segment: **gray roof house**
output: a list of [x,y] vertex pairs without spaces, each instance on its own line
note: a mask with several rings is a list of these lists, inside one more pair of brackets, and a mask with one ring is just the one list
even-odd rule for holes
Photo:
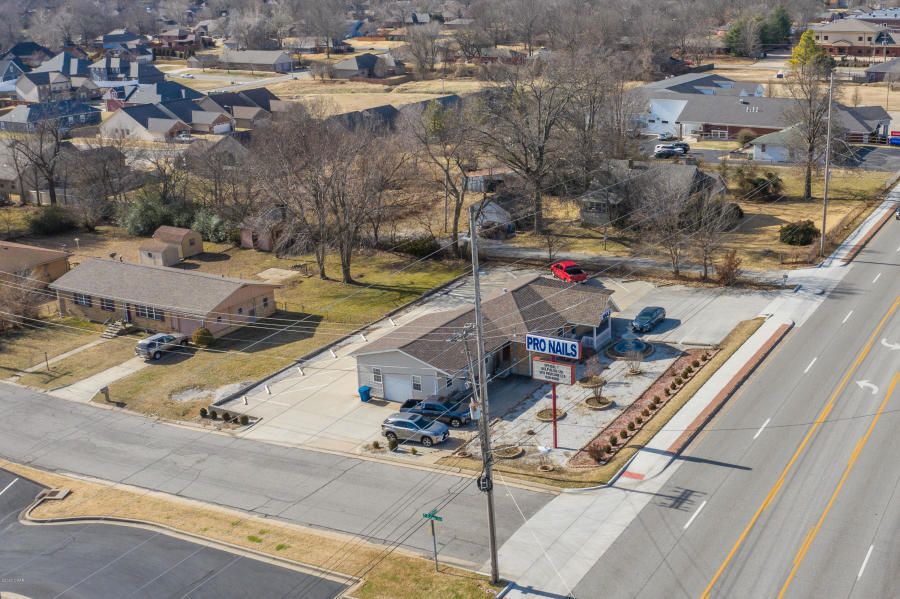
[[7,55],[0,59],[0,82],[13,81],[17,79],[29,69],[24,65],[13,55]]
[[19,105],[0,117],[0,131],[27,132],[34,131],[38,124],[47,121],[59,121],[61,129],[69,129],[81,126],[98,124],[101,119],[101,111],[81,102],[69,100],[62,101],[38,104]]
[[[485,336],[485,347],[488,376],[529,375],[532,362],[524,344],[526,334],[533,333],[577,339],[584,345],[600,347],[610,340],[610,313],[618,310],[611,298],[611,291],[595,286],[569,284],[537,274],[511,280],[505,288],[486,295],[482,302]],[[351,354],[357,361],[358,384],[371,386],[373,396],[400,402],[413,398],[426,398],[433,395],[448,397],[463,392],[468,378],[468,363],[463,342],[450,342],[455,333],[474,321],[474,307],[466,306],[455,310],[427,314],[376,339]]]
[[136,62],[113,56],[106,56],[89,65],[88,70],[91,78],[96,81],[135,81],[139,84],[153,84],[165,82],[165,74],[153,65]]
[[90,65],[90,61],[76,57],[66,51],[62,51],[33,70],[33,72],[49,72],[54,71],[62,73],[69,76],[77,76],[84,77],[88,76],[88,68]]
[[188,99],[152,104],[143,104],[123,107],[114,114],[101,125],[100,132],[103,137],[114,138],[123,138],[151,141],[171,141],[179,134],[188,132],[221,134],[230,132],[233,128],[234,119],[230,115],[204,110],[193,101]]
[[234,51],[230,50],[223,52],[218,62],[218,68],[229,69],[259,71],[290,72],[293,68],[293,61],[287,53],[279,50],[268,51],[264,50],[252,50]]
[[100,322],[119,318],[132,322],[141,328],[157,331],[189,334],[199,327],[207,327],[216,338],[275,312],[274,291],[279,285],[245,279],[237,279],[182,269],[97,258],[89,258],[51,284],[50,289],[56,291],[60,312]]
[[194,100],[204,98],[204,94],[173,81],[164,81],[146,85],[142,84],[109,89],[104,97],[107,102],[107,110],[111,112],[123,106],[164,102],[183,99],[190,99]]
[[16,58],[23,65],[32,68],[36,67],[53,56],[53,52],[47,48],[33,41],[23,41],[15,44],[0,55],[0,58],[11,56]]
[[349,78],[354,77],[379,78],[401,74],[405,71],[401,62],[396,61],[390,53],[376,55],[371,53],[365,53],[360,55],[342,60],[335,64],[333,70],[335,78]]

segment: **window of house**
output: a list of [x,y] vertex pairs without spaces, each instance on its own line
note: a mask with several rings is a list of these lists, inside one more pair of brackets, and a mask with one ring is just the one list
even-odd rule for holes
[[237,310],[237,314],[240,315],[244,314],[243,313],[243,308],[241,307],[240,306]]
[[761,144],[761,152],[764,153],[766,152],[766,144]]
[[164,320],[164,313],[162,310],[152,307],[139,305],[135,305],[135,312],[137,316],[142,318],[161,321]]
[[657,121],[654,119],[649,119],[649,123],[654,123]]
[[195,239],[191,238],[189,240],[189,245],[191,246],[195,245]]
[[861,36],[859,36],[858,39],[858,41],[863,41],[863,37]]
[[268,299],[267,297],[263,297],[262,300],[262,305],[265,309],[268,305]]
[[100,306],[101,310],[108,311],[114,311],[114,300],[106,298],[100,298]]
[[872,41],[872,37],[870,35],[867,39],[868,42],[871,42]]
[[91,296],[81,293],[73,293],[73,299],[74,303],[80,305],[88,307],[92,307],[92,301]]
[[824,36],[823,37],[824,40],[828,40],[828,36],[826,35]]
[[662,120],[661,123],[664,124],[669,124],[669,121],[667,120]]
[[422,384],[421,377],[413,374],[411,378],[412,382],[412,387],[414,391],[422,391]]
[[153,256],[152,252],[147,252],[148,259],[149,258],[153,258]]
[[453,379],[449,377],[446,380],[446,387],[449,388],[453,386]]
[[382,372],[380,368],[373,368],[372,370],[373,378],[373,382],[381,384],[383,381]]
[[216,323],[222,323],[222,316],[220,315],[216,317]]

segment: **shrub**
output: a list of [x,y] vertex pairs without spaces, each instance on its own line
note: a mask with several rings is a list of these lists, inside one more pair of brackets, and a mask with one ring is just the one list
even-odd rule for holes
[[412,238],[397,249],[402,252],[419,258],[423,258],[427,256],[434,257],[438,256],[431,256],[440,250],[440,245],[434,237],[428,236]]
[[[234,224],[224,219],[209,209],[202,208],[194,214],[194,219],[191,225],[191,229],[199,232],[205,241],[217,243],[223,243],[229,240],[233,231],[237,229]],[[239,240],[239,231],[238,233],[238,242]]]
[[681,377],[676,377],[675,381],[673,381],[677,384],[675,385],[678,386],[682,385],[684,381],[683,380]]
[[691,371],[687,368],[686,368],[682,371],[681,376],[681,378],[686,379],[687,379]]
[[245,414],[240,416],[239,421],[241,425],[245,426],[249,424],[249,418],[250,417]]
[[418,452],[416,448],[414,447],[410,447],[409,453],[412,455],[416,455]]
[[636,417],[635,422],[637,425],[641,425],[643,423],[643,419],[641,416],[637,416],[639,417]]
[[742,260],[737,254],[736,249],[732,249],[724,251],[720,260],[715,265],[715,270],[718,281],[720,285],[727,286],[734,284],[740,276],[742,272],[740,268]]
[[635,423],[636,422],[632,421],[628,423],[627,427],[629,431],[634,431],[635,429]]
[[666,396],[670,396],[671,394],[669,388],[665,388],[664,391],[664,392]]
[[145,188],[135,201],[124,205],[120,208],[116,217],[117,224],[131,234],[137,236],[150,236],[159,226],[168,225],[183,227],[190,227],[194,219],[194,209],[190,204],[183,202],[172,203],[171,198],[167,203],[160,195],[159,191]]
[[372,448],[375,449],[375,450],[380,449],[380,444],[378,440],[374,440],[372,443]]
[[669,387],[673,390],[677,389],[678,384],[676,381],[680,380],[678,379],[674,380],[673,380]]
[[223,412],[222,417],[225,422],[231,421],[232,418],[229,412]]
[[615,436],[617,435],[612,435],[609,439],[610,444],[613,446],[617,446],[618,444],[618,438]]
[[642,415],[645,417],[649,417],[650,414],[649,409],[646,408],[642,410]]
[[208,412],[207,408],[205,408],[201,407],[199,411],[200,417],[203,418],[207,418],[208,416]]
[[612,453],[612,447],[610,444],[606,444],[603,448],[604,452],[608,454]]
[[628,438],[627,437],[627,431],[623,429],[624,430],[621,430],[619,434],[622,439]]
[[700,362],[696,359],[694,359],[691,364],[694,368],[698,368],[700,366]]
[[593,460],[598,462],[603,459],[604,452],[604,448],[598,445],[592,444],[588,448],[588,454]]
[[195,345],[202,347],[207,347],[213,343],[214,339],[209,329],[203,327],[195,329],[192,335],[192,340]]
[[753,130],[749,129],[741,129],[737,134],[737,140],[740,146],[744,146],[748,144],[756,138],[757,134]]
[[785,224],[779,230],[779,238],[781,242],[790,245],[803,246],[811,244],[819,236],[820,232],[812,220],[802,220]]
[[399,443],[397,439],[395,438],[390,438],[388,441],[388,446],[391,451],[395,450],[398,447]]
[[75,228],[76,223],[68,211],[61,205],[55,204],[49,206],[29,215],[27,220],[29,232],[34,235],[50,235],[65,232]]
[[660,403],[661,400],[659,396],[654,396],[651,403],[653,404],[657,404]]
[[706,361],[709,359],[709,354],[705,352],[702,356],[701,360]]
[[219,416],[218,415],[216,411],[211,409],[209,412],[209,418],[214,420],[215,419]]

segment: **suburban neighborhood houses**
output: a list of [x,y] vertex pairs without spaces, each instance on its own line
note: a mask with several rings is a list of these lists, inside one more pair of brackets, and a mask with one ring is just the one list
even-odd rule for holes
[[0,407],[0,513],[12,515],[0,524],[0,597],[430,598],[765,597],[896,597],[895,489],[897,383],[900,193],[900,7],[846,0],[741,1],[391,0],[273,2],[65,0],[40,4],[0,0]]

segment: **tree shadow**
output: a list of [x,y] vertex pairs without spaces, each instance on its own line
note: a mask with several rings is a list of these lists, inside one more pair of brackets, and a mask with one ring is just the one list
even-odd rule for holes
[[219,252],[202,252],[202,253],[192,256],[184,261],[196,261],[206,263],[211,263],[227,261],[231,259],[230,254]]

